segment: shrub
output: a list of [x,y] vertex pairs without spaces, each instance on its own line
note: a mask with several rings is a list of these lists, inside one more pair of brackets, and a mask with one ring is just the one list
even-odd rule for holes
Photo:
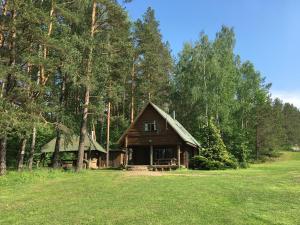
[[190,168],[197,169],[208,169],[207,167],[208,163],[208,159],[202,156],[198,155],[199,156],[195,156],[191,159],[190,164]]
[[238,166],[237,162],[233,160],[228,160],[224,162],[208,159],[203,156],[198,155],[198,156],[193,157],[191,161],[190,162],[190,168],[201,170],[214,170],[230,168],[237,168]]
[[192,168],[199,169],[220,169],[233,168],[237,168],[238,166],[237,160],[229,153],[221,137],[220,130],[216,127],[211,119],[208,124],[208,125],[203,127],[200,132],[201,141],[202,147],[200,150],[200,155],[193,158],[192,163],[193,163]]

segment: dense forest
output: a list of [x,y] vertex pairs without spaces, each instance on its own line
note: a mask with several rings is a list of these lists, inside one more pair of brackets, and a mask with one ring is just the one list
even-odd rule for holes
[[[17,168],[20,172],[25,166],[31,171],[42,146],[56,135],[56,147],[52,159],[52,167],[57,167],[59,156],[59,145],[62,134],[67,135],[76,134],[80,136],[77,161],[77,171],[82,168],[84,136],[93,131],[98,142],[105,146],[113,146],[144,105],[150,100],[170,113],[175,110],[177,120],[183,124],[203,145],[202,155],[206,157],[212,154],[210,136],[217,136],[217,143],[244,168],[250,160],[260,160],[277,155],[278,151],[300,145],[300,111],[294,105],[271,98],[270,85],[250,61],[243,61],[234,51],[236,39],[233,28],[222,26],[212,41],[204,32],[200,34],[199,39],[193,43],[185,43],[182,50],[177,57],[173,56],[168,42],[163,41],[154,10],[149,7],[142,17],[136,21],[130,21],[125,7],[130,1],[120,3],[114,0],[81,0],[73,1],[51,0],[1,0],[0,17],[0,116],[0,174],[5,174],[7,166]],[[110,138],[106,137],[107,119],[109,114]]]

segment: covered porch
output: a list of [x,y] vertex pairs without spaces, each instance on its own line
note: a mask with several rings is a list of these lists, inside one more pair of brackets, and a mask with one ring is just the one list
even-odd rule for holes
[[125,166],[129,168],[134,168],[134,166],[139,166],[140,169],[142,165],[143,166],[147,166],[148,169],[155,170],[167,170],[176,169],[182,166],[188,167],[189,160],[189,156],[188,151],[184,151],[181,145],[171,146],[173,145],[167,146],[162,146],[150,145],[148,146],[128,146],[127,150]]

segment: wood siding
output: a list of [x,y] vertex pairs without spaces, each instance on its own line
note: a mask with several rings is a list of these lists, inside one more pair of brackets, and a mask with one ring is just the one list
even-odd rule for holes
[[[136,122],[133,127],[130,128],[127,133],[128,139],[128,146],[146,146],[151,143],[155,146],[162,146],[166,145],[173,146],[178,144],[182,144],[182,141],[178,134],[175,132],[171,126],[167,124],[166,120],[150,105],[144,110],[143,113]],[[145,122],[152,122],[156,121],[157,131],[153,131],[149,132],[144,131],[144,126]],[[123,143],[124,146],[124,140]]]

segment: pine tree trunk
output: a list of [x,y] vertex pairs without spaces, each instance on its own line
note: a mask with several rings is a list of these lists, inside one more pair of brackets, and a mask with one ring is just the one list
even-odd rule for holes
[[13,10],[12,16],[13,24],[11,32],[12,37],[11,48],[11,65],[14,66],[15,66],[16,62],[16,39],[17,35],[16,26],[16,10]]
[[56,139],[54,152],[52,158],[52,167],[55,169],[59,167],[59,156],[61,141],[61,133],[57,128],[56,135]]
[[131,82],[131,109],[130,120],[132,124],[134,120],[134,90],[135,74],[135,68],[134,61],[132,67]]
[[[2,135],[0,138],[0,176],[2,176],[6,174],[6,153],[7,137],[6,135]],[[5,25],[1,23],[0,32],[0,47],[4,46],[5,40],[4,26]],[[5,93],[5,83],[4,79],[2,79],[1,90],[0,94],[0,98],[3,98]],[[7,10],[7,1],[5,1],[2,5],[1,10],[3,14],[3,16],[6,16]],[[3,22],[2,20],[1,22]]]
[[1,87],[0,98],[4,97],[3,96],[3,95],[5,88],[5,83],[3,79],[2,82]]
[[80,134],[79,145],[77,161],[76,170],[78,172],[82,169],[83,165],[84,149],[84,145],[85,139],[87,132],[87,122],[88,114],[89,96],[89,89],[87,86],[86,88],[84,102],[85,107],[84,105],[82,120],[80,130]]
[[[87,132],[87,127],[88,111],[90,92],[89,81],[92,68],[92,60],[93,46],[90,46],[88,55],[86,71],[86,77],[87,81],[85,85],[84,106],[82,116],[82,120],[80,130],[80,135],[78,153],[76,169],[77,173],[78,172],[82,169],[83,165],[84,147],[84,143]],[[92,14],[91,31],[90,35],[91,39],[93,39],[96,27],[96,12],[97,2],[94,0],[93,3]]]
[[[4,30],[5,26],[4,21],[1,21],[0,26],[0,48],[3,47],[5,40],[5,32]],[[1,3],[1,11],[3,16],[6,16],[7,12],[7,1],[4,2],[4,4],[2,0]]]
[[[10,54],[10,66],[13,68],[16,64],[16,40],[17,36],[16,27],[16,11],[14,8],[12,11],[12,25],[10,31],[10,36],[11,40],[9,44]],[[7,94],[13,87],[15,82],[15,78],[13,74],[9,73],[7,76],[7,80],[5,86],[5,90],[3,91]]]
[[102,146],[103,140],[102,142],[103,138],[103,129],[104,121],[103,116],[100,116],[99,124],[100,122],[99,136],[98,135],[99,139],[99,142]]
[[32,169],[33,163],[34,154],[35,150],[36,138],[36,127],[33,127],[32,138],[32,140],[31,145],[29,158],[28,163],[28,168],[31,172]]
[[[56,131],[56,138],[55,149],[52,156],[52,167],[55,169],[59,167],[59,155],[61,143],[61,132],[57,126]],[[60,105],[60,107],[63,107],[64,105],[65,99],[66,81],[66,76],[63,76],[63,78],[61,88]],[[60,121],[59,117],[57,117],[57,123],[61,122]]]
[[[47,36],[50,37],[52,32],[53,26],[52,18],[54,14],[54,12],[55,0],[53,0],[51,1],[50,18],[50,22],[48,28]],[[48,79],[47,75],[46,77],[45,67],[46,66],[42,65],[40,67],[40,83],[41,85],[45,85]],[[46,60],[47,58],[48,53],[48,49],[46,45],[44,45],[43,50],[43,59]]]
[[8,137],[4,136],[0,138],[0,176],[5,175],[6,173],[6,148],[7,138]]
[[[0,47],[1,49],[4,45],[5,41],[5,32],[4,30],[5,26],[3,21],[1,21],[0,28]],[[6,16],[7,10],[7,1],[5,1],[2,5],[1,10],[3,14],[3,16]],[[5,88],[5,84],[4,80],[2,80],[0,96],[1,99],[3,97]]]
[[108,106],[107,121],[107,127],[106,148],[107,153],[106,158],[106,164],[108,168],[109,166],[109,155],[110,139],[110,114],[111,108],[111,104],[109,101]]
[[21,139],[19,150],[17,162],[17,169],[18,171],[22,171],[24,162],[24,158],[26,146],[27,139],[26,138],[22,138],[24,139]]
[[93,121],[92,126],[92,138],[95,142],[96,140],[96,133],[95,124]]

